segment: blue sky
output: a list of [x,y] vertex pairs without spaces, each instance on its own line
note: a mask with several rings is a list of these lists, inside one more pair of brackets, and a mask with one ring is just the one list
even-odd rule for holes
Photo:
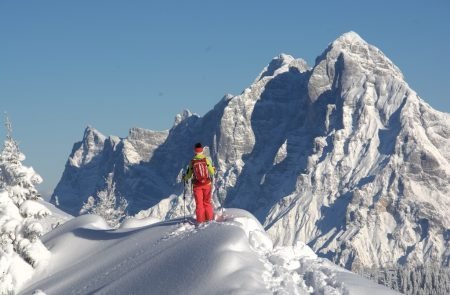
[[[347,1],[218,1],[206,0],[184,1],[117,1],[113,0],[41,1],[0,0],[0,112],[7,111],[13,123],[14,134],[27,158],[25,164],[33,166],[45,179],[40,189],[45,193],[53,189],[60,177],[74,142],[81,140],[85,126],[91,125],[106,135],[126,136],[130,127],[140,127],[157,130],[170,129],[176,114],[187,108],[201,115],[210,110],[225,93],[238,94],[249,85],[272,58],[283,52],[306,60],[311,67],[316,57],[335,39],[345,32],[355,31],[365,40],[381,49],[402,71],[409,85],[424,99],[438,110],[450,112],[450,0],[416,1]],[[1,128],[0,135],[4,139],[5,131]]]

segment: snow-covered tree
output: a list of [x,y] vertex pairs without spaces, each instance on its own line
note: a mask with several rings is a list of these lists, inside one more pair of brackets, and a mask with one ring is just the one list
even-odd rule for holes
[[39,195],[35,185],[42,182],[42,178],[30,167],[23,166],[21,162],[25,160],[25,155],[21,153],[17,142],[12,136],[12,129],[10,121],[7,117],[5,123],[7,134],[3,148],[0,153],[0,294],[13,294],[15,289],[32,275],[34,267],[46,262],[50,254],[39,238],[43,233],[43,229],[38,219],[50,214],[50,211],[36,201]]
[[19,206],[26,200],[34,200],[38,199],[40,195],[35,187],[35,185],[42,183],[42,178],[36,173],[32,167],[26,167],[21,164],[25,159],[25,155],[20,150],[17,141],[12,136],[12,130],[11,123],[7,117],[6,120],[5,125],[7,132],[6,138],[4,142],[4,146],[0,154],[0,187],[8,191],[10,197],[17,206]]
[[113,173],[110,173],[106,180],[106,187],[102,190],[97,193],[96,197],[90,196],[80,211],[80,214],[95,214],[100,216],[105,219],[109,226],[116,228],[120,223],[123,218],[126,217],[126,209],[128,204],[125,198],[121,195],[117,195],[115,183],[113,180]]
[[450,268],[441,266],[440,264],[434,263],[426,263],[428,264],[415,266],[405,265],[396,265],[389,268],[381,268],[363,269],[359,270],[361,275],[400,292],[411,295],[430,294],[446,295],[450,293]]

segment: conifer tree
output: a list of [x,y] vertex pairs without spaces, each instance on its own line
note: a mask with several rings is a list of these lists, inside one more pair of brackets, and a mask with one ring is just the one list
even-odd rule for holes
[[[38,266],[41,262],[44,263],[49,256],[49,252],[42,243],[39,238],[43,233],[43,226],[36,220],[50,213],[46,208],[42,209],[43,206],[35,202],[39,197],[38,191],[34,186],[42,182],[42,178],[36,173],[32,167],[27,167],[21,164],[25,160],[25,156],[20,150],[17,142],[12,136],[12,128],[11,123],[6,116],[5,125],[7,133],[3,148],[0,153],[0,294],[14,294],[15,285],[21,283],[16,276],[18,268],[22,273],[21,278],[33,272],[33,268]],[[33,214],[35,208],[39,208],[39,213]],[[16,274],[10,273],[15,269]]]
[[110,173],[106,180],[106,187],[102,190],[97,193],[96,197],[90,196],[80,211],[80,214],[95,214],[100,216],[105,219],[109,226],[115,229],[119,225],[121,221],[126,215],[126,209],[128,205],[127,200],[120,195],[117,195],[116,188],[115,184],[113,180],[113,173]]
[[8,191],[10,197],[17,206],[20,206],[25,200],[37,200],[40,196],[35,186],[36,185],[42,183],[42,178],[36,173],[32,167],[26,167],[21,164],[25,159],[25,155],[20,150],[17,141],[12,136],[12,124],[7,116],[5,120],[5,125],[7,133],[3,148],[0,154],[0,187]]

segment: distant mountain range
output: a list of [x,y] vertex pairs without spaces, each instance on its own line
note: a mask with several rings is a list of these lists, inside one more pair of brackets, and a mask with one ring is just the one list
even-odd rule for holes
[[293,245],[298,240],[304,241],[318,253],[350,269],[387,266],[394,264],[419,264],[430,261],[448,266],[450,262],[450,114],[434,110],[409,87],[400,71],[380,50],[364,41],[357,33],[349,32],[336,39],[316,60],[314,67],[310,68],[305,61],[283,54],[273,59],[252,84],[238,96],[228,95],[221,99],[212,110],[202,117],[186,111],[176,116],[174,127],[162,132],[133,128],[127,138],[107,137],[91,127],[86,128],[82,141],[75,144],[61,179],[50,200],[67,212],[76,215],[88,197],[103,189],[108,175],[113,173],[117,189],[129,202],[129,215],[148,209],[144,214],[168,218],[180,214],[182,186],[178,178],[192,155],[192,145],[199,141],[208,146],[214,163],[221,169],[216,182],[225,206],[245,209],[256,215],[277,244]]

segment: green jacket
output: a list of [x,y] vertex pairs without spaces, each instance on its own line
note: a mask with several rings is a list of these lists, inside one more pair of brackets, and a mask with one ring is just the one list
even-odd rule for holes
[[[199,153],[201,154],[197,154],[192,158],[195,159],[202,159],[206,158],[206,162],[209,173],[211,178],[214,176],[215,172],[215,168],[212,164],[212,161],[207,157],[203,154]],[[184,181],[186,181],[192,178],[193,174],[192,161],[190,161],[187,171],[184,177]]]

